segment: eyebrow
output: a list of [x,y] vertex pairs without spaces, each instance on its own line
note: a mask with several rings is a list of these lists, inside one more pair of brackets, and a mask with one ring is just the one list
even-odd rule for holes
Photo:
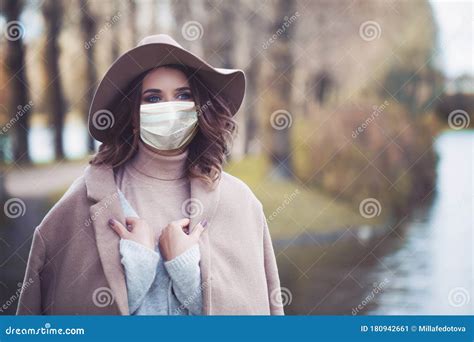
[[[150,88],[143,92],[142,95],[143,95],[147,93],[162,93],[162,90],[160,89]],[[181,88],[177,88],[174,90],[175,92],[180,91],[186,90],[191,91],[190,87],[179,87]]]

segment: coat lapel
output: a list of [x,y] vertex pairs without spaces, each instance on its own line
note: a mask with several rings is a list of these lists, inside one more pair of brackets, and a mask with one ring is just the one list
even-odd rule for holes
[[211,273],[211,240],[214,217],[216,215],[220,192],[220,187],[218,183],[213,190],[208,186],[200,178],[190,178],[190,198],[188,203],[190,222],[191,228],[206,218],[208,223],[204,231],[201,236],[199,243],[201,258],[200,264],[202,281],[201,286],[203,297],[203,315],[210,315],[212,311],[211,302],[211,284],[212,280]]
[[95,232],[96,242],[105,276],[112,291],[119,310],[120,314],[125,315],[129,315],[128,298],[125,277],[122,265],[120,259],[119,243],[120,239],[116,233],[108,227],[108,220],[113,217],[124,224],[125,218],[120,205],[120,201],[117,189],[115,185],[113,172],[112,168],[108,168],[100,166],[89,166],[86,172],[85,178],[88,198],[95,202],[90,208],[90,216]]
[[[90,208],[90,216],[95,232],[97,246],[105,276],[114,295],[119,310],[122,315],[129,315],[128,299],[125,276],[120,259],[119,243],[120,239],[117,235],[108,225],[108,219],[114,218],[125,224],[125,218],[120,203],[120,199],[115,182],[112,168],[103,166],[89,166],[85,173],[85,179],[87,190],[87,195],[94,203]],[[200,239],[199,243],[201,255],[200,269],[201,267],[203,302],[203,315],[211,315],[211,244],[210,244],[214,218],[217,212],[217,207],[219,200],[220,188],[219,183],[212,189],[199,178],[190,178],[190,197],[187,202],[186,208],[189,215],[191,228],[204,219],[208,222],[207,226]]]

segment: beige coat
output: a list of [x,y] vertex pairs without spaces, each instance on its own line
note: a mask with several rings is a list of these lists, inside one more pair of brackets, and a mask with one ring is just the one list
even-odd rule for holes
[[[66,193],[45,217],[35,231],[17,314],[76,315],[128,315],[129,311],[125,278],[119,252],[119,237],[108,226],[107,221],[112,217],[124,222],[124,217],[114,181],[113,169],[103,166],[88,166],[83,177],[78,178]],[[280,295],[280,282],[271,239],[261,204],[246,185],[236,178],[224,172],[218,186],[210,191],[199,179],[191,178],[191,204],[197,209],[197,215],[191,218],[191,227],[205,217],[208,221],[208,227],[200,239],[203,304],[203,312],[207,315],[276,315],[283,314]]]

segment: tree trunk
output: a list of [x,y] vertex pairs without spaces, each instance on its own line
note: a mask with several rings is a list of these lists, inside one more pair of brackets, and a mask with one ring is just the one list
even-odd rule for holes
[[25,164],[30,163],[30,157],[28,151],[28,135],[30,111],[19,111],[19,109],[26,105],[29,97],[28,84],[25,67],[25,49],[23,42],[24,27],[21,23],[17,25],[12,22],[18,21],[23,7],[23,1],[7,1],[1,6],[8,25],[13,25],[8,28],[7,37],[8,43],[5,60],[6,72],[9,79],[9,92],[10,94],[7,106],[8,112],[15,123],[10,134],[12,140],[13,158],[16,163]]
[[277,38],[268,43],[267,51],[270,61],[269,66],[271,70],[268,75],[265,85],[269,88],[264,97],[266,112],[270,126],[270,158],[272,162],[272,174],[275,178],[282,179],[287,179],[292,178],[293,172],[293,165],[291,155],[291,148],[290,137],[293,115],[290,107],[292,103],[292,81],[294,72],[292,46],[291,45],[292,34],[295,29],[296,21],[289,23],[289,21],[296,12],[296,6],[295,1],[281,0],[276,1],[276,18],[274,26],[270,28],[269,36],[277,35]]
[[[89,110],[96,87],[97,77],[94,61],[95,44],[91,44],[90,46],[87,46],[86,51],[87,62],[86,67],[86,91],[82,103],[82,111],[84,114],[86,123]],[[84,42],[85,41],[89,41],[96,33],[96,26],[95,21],[86,0],[81,0],[80,5],[82,9],[81,12],[81,19],[80,23]],[[88,135],[88,151],[92,153],[95,151],[94,138],[90,135]]]
[[52,0],[45,0],[42,8],[45,21],[46,31],[45,56],[45,69],[47,89],[45,91],[46,95],[47,105],[51,112],[54,129],[54,138],[55,156],[57,160],[64,159],[64,154],[62,140],[65,112],[65,105],[62,87],[61,77],[59,65],[60,49],[58,43],[59,35],[61,31],[62,19],[62,10],[60,2]]

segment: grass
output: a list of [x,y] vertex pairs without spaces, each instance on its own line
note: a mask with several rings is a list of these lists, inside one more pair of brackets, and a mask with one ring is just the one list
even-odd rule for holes
[[268,174],[269,166],[265,157],[245,157],[237,162],[231,162],[225,167],[226,171],[246,182],[262,203],[273,238],[285,239],[290,238],[304,231],[311,233],[322,233],[362,225],[378,225],[384,221],[384,217],[380,216],[373,219],[366,219],[359,214],[358,204],[352,204],[326,194],[315,188],[309,188],[297,180],[291,181],[273,181]]

